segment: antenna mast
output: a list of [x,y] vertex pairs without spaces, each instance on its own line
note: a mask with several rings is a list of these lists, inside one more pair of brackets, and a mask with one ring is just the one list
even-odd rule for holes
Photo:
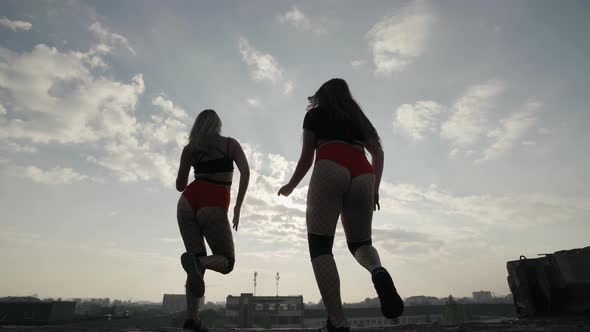
[[253,295],[256,296],[256,292],[257,280],[257,276],[258,274],[255,270],[254,275],[254,291]]
[[276,295],[278,298],[279,288],[279,278],[280,280],[279,272],[277,272],[275,277],[276,283]]

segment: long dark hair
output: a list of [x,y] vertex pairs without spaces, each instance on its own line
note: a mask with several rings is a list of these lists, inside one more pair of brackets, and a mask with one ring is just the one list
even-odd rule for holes
[[330,119],[340,122],[344,122],[350,125],[350,127],[359,130],[366,140],[371,140],[379,147],[381,147],[381,140],[375,128],[354,99],[345,80],[338,78],[333,78],[323,84],[314,95],[308,98],[309,104],[307,108],[308,111],[316,111],[327,112]]

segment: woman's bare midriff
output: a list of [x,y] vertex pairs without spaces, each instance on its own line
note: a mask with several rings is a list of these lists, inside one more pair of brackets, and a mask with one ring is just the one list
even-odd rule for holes
[[351,146],[356,149],[363,151],[364,150],[364,146],[359,143],[357,144],[339,140],[320,140],[319,142],[318,140],[318,145],[316,149],[321,147],[322,145],[330,143],[340,143],[347,144]]
[[[195,179],[200,179],[211,180],[217,182],[226,182],[231,183],[233,178],[233,172],[221,172],[219,173],[207,173],[195,174]],[[225,186],[230,187],[230,184]]]

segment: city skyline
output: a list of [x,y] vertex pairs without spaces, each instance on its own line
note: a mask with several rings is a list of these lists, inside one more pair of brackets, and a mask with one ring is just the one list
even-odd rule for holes
[[[354,96],[381,135],[385,151],[385,166],[381,194],[381,211],[375,212],[373,241],[403,298],[416,294],[468,296],[477,288],[508,295],[506,261],[588,245],[590,202],[590,156],[584,152],[590,144],[588,101],[590,43],[584,33],[590,29],[588,2],[525,1],[507,4],[482,1],[435,2],[431,1],[293,1],[141,2],[68,1],[4,1],[0,3],[0,238],[1,292],[2,296],[87,297],[130,298],[153,301],[165,293],[182,293],[185,275],[178,258],[184,250],[176,222],[176,203],[179,195],[174,186],[180,153],[196,115],[203,109],[214,108],[223,120],[223,133],[241,141],[251,166],[251,181],[242,213],[239,231],[233,233],[236,246],[235,270],[229,275],[206,272],[206,298],[214,302],[252,289],[252,274],[258,270],[257,294],[275,294],[274,273],[280,272],[280,295],[300,295],[315,302],[320,298],[309,259],[305,226],[305,198],[309,174],[289,199],[275,194],[288,179],[300,152],[301,131],[307,98],[332,76],[346,79]],[[376,297],[370,277],[351,257],[339,224],[333,252],[339,268],[344,303]],[[232,206],[238,189],[233,185]]]
[[[8,299],[11,301],[19,300],[26,301],[30,301],[30,299],[35,299],[43,301],[63,301],[86,302],[94,302],[108,305],[112,304],[123,303],[150,304],[156,304],[164,302],[167,296],[180,296],[185,297],[183,292],[178,294],[162,294],[162,299],[159,301],[148,301],[140,299],[124,298],[94,297],[44,297],[37,294],[33,294],[21,296],[6,296],[0,295],[0,299]],[[472,292],[472,296],[460,297],[454,296],[450,294],[444,297],[436,297],[422,294],[420,295],[411,295],[403,298],[405,303],[407,301],[406,305],[416,305],[425,300],[429,301],[436,300],[438,304],[444,304],[444,301],[451,297],[458,300],[464,300],[471,299],[475,303],[484,303],[496,301],[505,301],[513,296],[510,294],[496,294],[489,291],[480,290]],[[243,294],[251,294],[255,297],[291,296],[303,296],[294,294],[288,295],[280,295],[264,294],[258,295],[248,291],[244,291],[237,294],[229,294],[225,297],[237,297]],[[367,298],[358,302],[344,302],[345,305],[356,305],[363,304],[369,300],[374,300],[373,306],[377,307],[378,296],[371,298]],[[225,304],[225,301],[209,301],[205,298],[199,298],[201,306],[206,303],[212,303],[216,305]],[[306,305],[313,304],[313,306],[321,305],[321,298],[318,302],[310,301],[305,302],[305,297],[304,302]],[[489,293],[486,299],[486,294],[476,296],[476,293]]]

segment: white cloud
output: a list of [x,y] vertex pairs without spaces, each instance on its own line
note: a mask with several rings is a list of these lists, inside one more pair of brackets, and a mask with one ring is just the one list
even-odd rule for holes
[[7,111],[5,107],[0,103],[0,115],[6,115],[7,113]]
[[393,120],[394,127],[401,129],[403,133],[407,135],[414,140],[419,141],[423,139],[425,134],[436,131],[438,124],[438,119],[444,108],[443,106],[433,101],[418,101],[413,104],[404,104],[398,107]]
[[124,182],[151,181],[156,181],[167,187],[172,187],[176,175],[178,159],[182,148],[187,143],[188,127],[173,116],[162,117],[158,115],[153,115],[146,121],[134,123],[131,135],[122,139],[115,138],[107,140],[104,147],[105,153],[99,156],[89,156],[88,161],[95,163],[109,170],[120,180]]
[[274,82],[280,81],[283,77],[283,71],[274,57],[270,54],[265,54],[260,52],[250,45],[249,41],[245,37],[241,37],[239,41],[239,49],[242,56],[242,60],[250,67],[252,78],[257,81],[268,80]]
[[90,25],[89,29],[102,43],[96,46],[96,53],[109,53],[112,47],[121,46],[125,48],[133,54],[136,54],[135,50],[131,47],[126,37],[118,33],[111,32],[108,28],[104,27],[101,23],[97,21]]
[[252,79],[256,81],[269,81],[278,86],[283,86],[282,90],[286,94],[290,94],[293,89],[293,82],[284,79],[283,70],[275,59],[271,54],[261,52],[255,49],[245,37],[241,37],[239,41],[239,50],[242,56],[242,60],[248,65]]
[[[458,246],[470,247],[476,241],[484,241],[489,229],[524,229],[541,225],[576,222],[590,211],[588,199],[540,193],[458,195],[433,185],[424,187],[411,184],[393,183],[386,180],[381,185],[381,212],[376,217],[386,214],[385,219],[396,219],[395,225],[380,220],[374,232],[376,242],[390,252],[413,257],[418,256],[433,258]],[[242,213],[243,220],[248,220],[242,226],[243,232],[257,240],[259,244],[277,245],[298,250],[305,250],[305,229],[306,179],[289,198],[277,197],[276,193],[292,173],[296,163],[280,155],[262,152],[248,144],[243,144],[251,166],[251,182]]]
[[11,20],[3,16],[3,17],[0,18],[0,26],[2,26],[12,30],[12,31],[21,30],[29,30],[32,28],[32,24],[30,22],[18,20]]
[[0,87],[3,91],[2,100],[8,100],[13,107],[12,115],[0,124],[0,139],[29,139],[35,142],[49,143],[53,141],[61,143],[78,143],[95,141],[105,137],[130,135],[136,121],[132,114],[139,96],[145,89],[142,75],[135,75],[129,83],[123,83],[92,74],[86,60],[87,53],[71,51],[62,52],[54,48],[39,43],[31,52],[16,53],[0,47]]
[[69,184],[80,181],[88,179],[88,176],[81,174],[70,168],[55,167],[47,170],[44,170],[35,166],[28,166],[21,169],[17,170],[17,174],[23,177],[28,178],[35,182],[45,184]]
[[179,120],[170,117],[166,118],[154,115],[147,121],[137,124],[138,134],[143,141],[152,145],[174,143],[178,147],[182,146],[187,142],[188,136],[188,129],[185,123],[179,121]]
[[418,256],[425,256],[439,254],[441,249],[445,244],[445,242],[436,236],[423,231],[409,231],[398,227],[394,228],[373,228],[374,242],[378,248],[383,248],[391,254],[405,256],[406,259],[414,259]]
[[173,150],[168,154],[154,149],[148,144],[143,144],[134,139],[128,142],[111,142],[105,148],[106,154],[97,158],[97,164],[109,170],[123,182],[152,181],[158,181],[165,186],[170,187],[173,185],[176,174],[176,165],[174,164],[177,160],[172,157],[180,153],[178,149]]
[[180,121],[170,112],[164,111],[165,116],[153,115],[147,120],[140,122],[135,122],[132,126],[131,135],[124,137],[115,137],[105,141],[104,152],[101,156],[89,156],[88,161],[99,165],[109,170],[120,180],[124,182],[151,181],[156,181],[167,187],[173,186],[176,175],[178,159],[182,148],[187,143],[188,129],[186,124]]
[[[176,118],[183,118],[185,111],[166,98],[156,98],[152,101],[163,111],[143,121],[138,121],[134,114],[140,97],[146,91],[142,74],[135,75],[128,83],[114,80],[92,72],[93,64],[87,60],[90,54],[102,61],[102,54],[96,52],[97,46],[87,52],[63,51],[41,44],[29,52],[16,53],[0,47],[0,102],[11,104],[11,113],[0,115],[0,142],[19,140],[39,143],[84,144],[101,142],[93,147],[92,155],[87,156],[87,161],[105,168],[122,181],[158,181],[167,186],[172,186],[176,170],[179,151],[186,142],[187,126]],[[32,169],[30,174],[44,174]],[[25,148],[16,145],[14,149]]]
[[316,22],[312,23],[311,19],[295,6],[292,7],[292,8],[283,14],[278,15],[277,20],[282,24],[288,24],[298,30],[303,31],[312,31],[317,34],[321,34],[326,32],[326,28],[322,25]]
[[537,131],[539,135],[549,135],[553,132],[549,129],[544,127],[542,127],[537,130]]
[[[582,197],[567,197],[545,193],[491,194],[482,193],[458,195],[433,185],[425,187],[411,184],[395,183],[385,180],[381,186],[381,212],[375,216],[379,219],[374,231],[376,243],[392,254],[410,257],[435,258],[459,247],[464,249],[486,240],[486,233],[492,229],[503,230],[510,229],[516,231],[549,224],[565,224],[577,222],[590,212],[588,200]],[[280,155],[262,152],[248,144],[242,144],[251,165],[251,182],[242,213],[242,232],[257,241],[257,246],[280,246],[285,249],[304,250],[306,246],[305,209],[307,188],[304,181],[289,198],[277,197],[276,193],[293,172],[296,163]],[[396,219],[395,225],[383,220]],[[233,197],[238,189],[234,188]]]
[[35,146],[25,145],[20,144],[13,142],[7,142],[9,143],[4,143],[0,148],[0,149],[4,149],[12,152],[23,153],[34,153],[38,152],[38,150]]
[[311,29],[311,22],[297,7],[293,6],[290,10],[278,16],[280,23],[285,24],[289,24],[298,29],[307,30]]
[[262,109],[263,107],[262,103],[259,99],[255,98],[248,98],[247,97],[246,102],[250,107],[257,109]]
[[[262,245],[269,245],[280,243],[290,247],[304,247],[306,242],[305,233],[305,193],[307,188],[303,186],[298,187],[291,196],[287,198],[277,196],[278,189],[287,182],[287,178],[295,168],[295,162],[291,161],[280,155],[260,152],[250,144],[242,143],[243,147],[251,168],[249,189],[243,207],[241,219],[250,221],[241,225],[241,232],[253,237]],[[234,186],[232,196],[236,195],[238,186]]]
[[36,233],[13,231],[5,229],[0,230],[0,239],[5,243],[11,243],[19,245],[24,245],[28,247],[38,244],[42,237],[40,234]]
[[489,132],[488,136],[492,141],[491,145],[484,151],[483,157],[478,161],[494,160],[499,158],[507,151],[512,148],[515,143],[520,140],[529,129],[536,122],[535,114],[540,107],[540,103],[534,102],[528,102],[524,110],[512,113],[505,118],[501,120],[499,127]]
[[[460,157],[472,158],[477,162],[483,162],[500,158],[506,151],[510,150],[517,141],[521,141],[526,133],[536,120],[536,112],[543,105],[539,101],[528,101],[522,110],[512,113],[495,123],[490,122],[490,112],[495,106],[497,97],[505,90],[505,84],[498,81],[489,81],[484,83],[469,87],[450,107],[443,106],[434,101],[418,101],[413,104],[404,104],[398,107],[394,115],[393,126],[414,140],[419,141],[424,139],[428,133],[439,131],[440,137],[450,143],[448,156],[453,159]],[[444,109],[449,109],[449,117],[441,123],[440,119]],[[532,145],[531,141],[527,140],[523,144]]]
[[358,59],[360,60],[353,60],[351,61],[351,65],[354,69],[358,69],[364,66],[368,63],[368,61],[363,59]]
[[292,92],[294,88],[294,84],[293,81],[289,80],[288,80],[284,82],[283,87],[283,93],[286,95],[290,95]]
[[188,117],[186,111],[182,108],[176,105],[170,100],[162,96],[159,96],[152,99],[152,104],[158,106],[165,112],[177,118],[183,119]]
[[526,140],[522,142],[523,145],[528,146],[532,146],[536,145],[536,141]]
[[424,52],[427,45],[430,33],[431,27],[435,20],[435,16],[427,1],[416,0],[410,3],[398,10],[392,15],[385,17],[374,25],[367,35],[370,41],[370,46],[373,53],[373,62],[375,66],[375,75],[389,76],[395,72],[402,71]]
[[446,215],[464,216],[477,223],[484,224],[494,224],[504,227],[514,227],[552,223],[558,224],[567,221],[575,221],[576,217],[590,211],[590,206],[585,198],[566,197],[547,193],[529,193],[494,195],[484,194],[457,196],[436,187],[422,188],[415,186],[409,186],[412,197],[406,193],[405,197],[410,197],[409,202],[420,203],[415,206],[418,213],[426,204]]
[[499,82],[493,81],[471,87],[458,99],[451,108],[451,117],[443,123],[441,127],[441,137],[451,142],[454,153],[455,154],[472,146],[479,142],[489,130],[488,125],[488,113],[493,105],[494,98],[504,90],[504,85]]

